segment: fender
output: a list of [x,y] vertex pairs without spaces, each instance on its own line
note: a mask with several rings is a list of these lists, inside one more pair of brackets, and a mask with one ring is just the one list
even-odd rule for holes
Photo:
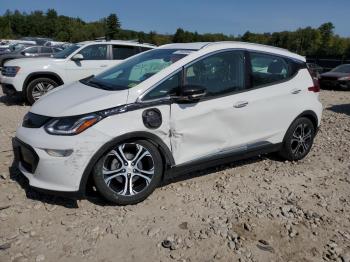
[[26,78],[23,84],[22,90],[26,90],[25,89],[30,79],[34,76],[44,76],[44,75],[48,76],[52,76],[58,79],[60,85],[64,84],[64,82],[61,77],[57,74],[53,72],[47,71],[38,71],[36,72],[30,73]]
[[175,161],[171,152],[167,145],[156,135],[148,132],[141,131],[139,132],[133,132],[122,135],[111,140],[105,144],[93,155],[83,173],[80,184],[79,188],[79,192],[81,195],[85,195],[87,184],[91,173],[97,161],[102,157],[104,153],[111,149],[115,144],[126,141],[131,140],[141,139],[146,140],[150,142],[160,149],[160,152],[165,161],[166,167],[170,167],[175,165]]

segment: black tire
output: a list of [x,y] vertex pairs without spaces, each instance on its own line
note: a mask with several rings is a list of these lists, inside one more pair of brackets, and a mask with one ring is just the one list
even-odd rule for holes
[[43,88],[42,94],[40,95],[44,95],[47,91],[49,91],[58,86],[58,83],[55,81],[49,78],[39,78],[32,80],[27,86],[25,94],[25,97],[28,102],[30,105],[34,104],[36,100],[40,98],[41,96],[36,98],[36,97],[33,96],[33,93],[37,87],[38,84],[42,84]]
[[[305,117],[301,117],[296,119],[289,128],[284,138],[284,139],[281,151],[279,153],[281,157],[287,160],[292,161],[297,161],[302,159],[308,154],[311,149],[315,135],[315,128],[311,120]],[[301,131],[303,127],[304,131]]]
[[[162,158],[157,148],[150,142],[143,140],[130,141],[117,144],[105,153],[96,164],[93,170],[93,178],[98,192],[107,200],[118,205],[129,205],[136,204],[144,200],[154,191],[161,181],[163,173],[163,163]],[[118,150],[120,145],[121,146],[125,145],[123,150],[127,158],[128,150],[133,152],[133,146],[136,146],[135,150],[139,150],[138,145],[145,149],[150,155],[153,160],[153,168],[154,172],[148,184],[145,179],[140,177],[135,173],[127,173],[131,171],[127,168],[135,168],[135,166],[131,167],[132,161],[128,162],[128,167],[123,166],[120,160],[112,154],[113,150]],[[125,172],[117,172],[119,174],[123,173],[125,175],[119,175],[115,178],[109,180],[109,185],[107,181],[112,175],[107,175],[102,172],[106,172],[120,169],[125,167],[126,169],[121,170]],[[145,187],[135,194],[133,190],[137,186],[140,188],[143,180]],[[142,161],[147,161],[150,166],[151,162],[147,154]],[[137,152],[128,154],[132,158],[136,158]],[[132,184],[131,190],[129,189],[125,190],[126,184]],[[133,182],[134,177],[136,177],[136,181]],[[129,194],[132,190],[133,194]],[[108,168],[112,166],[115,168]]]

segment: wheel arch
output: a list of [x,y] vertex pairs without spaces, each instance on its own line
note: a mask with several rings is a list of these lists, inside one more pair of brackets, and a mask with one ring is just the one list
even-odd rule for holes
[[118,143],[136,140],[145,140],[151,143],[158,148],[160,153],[163,160],[164,167],[165,169],[175,165],[175,162],[172,154],[168,146],[156,135],[152,133],[141,131],[137,132],[133,132],[116,137],[109,141],[100,148],[93,156],[90,160],[83,173],[80,183],[79,190],[80,194],[85,195],[88,186],[91,181],[93,168],[97,162],[103,155],[106,152],[114,145]]
[[284,135],[282,143],[284,143],[287,133],[290,128],[294,122],[298,119],[302,117],[308,118],[312,123],[316,131],[318,130],[318,125],[319,121],[317,115],[314,111],[310,110],[305,110],[307,111],[304,111],[296,117],[295,117],[291,123],[288,127]]
[[29,83],[38,78],[42,78],[43,77],[51,79],[58,83],[58,85],[63,85],[64,83],[64,82],[61,77],[57,74],[53,72],[41,71],[43,72],[35,72],[28,75],[23,83],[23,85],[22,89],[24,92],[25,94],[28,85]]
[[297,119],[301,117],[305,117],[307,118],[313,123],[315,130],[317,130],[319,122],[318,118],[316,113],[310,110],[307,110],[303,112],[296,117],[293,121],[293,122]]

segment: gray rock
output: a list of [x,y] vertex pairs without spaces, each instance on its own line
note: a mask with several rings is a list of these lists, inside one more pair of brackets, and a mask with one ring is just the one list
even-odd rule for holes
[[45,260],[45,255],[41,254],[40,254],[36,257],[35,261],[37,262],[41,262]]

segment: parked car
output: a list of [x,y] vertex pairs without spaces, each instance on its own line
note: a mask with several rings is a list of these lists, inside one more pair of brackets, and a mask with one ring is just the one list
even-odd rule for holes
[[44,46],[46,42],[54,41],[50,38],[40,37],[24,37],[19,40],[29,41],[33,41],[37,44],[36,45]]
[[309,68],[315,77],[318,78],[321,76],[319,75],[323,73],[323,68],[315,63],[307,63],[308,68]]
[[158,186],[161,180],[174,175],[229,162],[233,160],[270,152],[278,152],[287,160],[296,161],[304,158],[310,150],[321,119],[322,106],[319,100],[319,87],[317,81],[311,77],[303,57],[285,50],[261,45],[235,42],[170,44],[132,57],[102,73],[56,89],[35,103],[17,131],[14,148],[19,169],[28,179],[32,187],[72,196],[84,193],[90,182],[108,200],[120,205],[134,204],[143,200]]
[[22,49],[8,53],[0,55],[0,68],[4,66],[4,63],[10,60],[19,58],[40,57],[49,57],[54,54],[58,52],[62,51],[62,49],[54,47],[36,46],[32,46],[28,47],[25,47]]
[[35,44],[30,43],[26,43],[16,42],[18,43],[13,43],[3,48],[0,48],[0,55],[7,54],[14,52],[17,52],[22,50],[28,47],[35,46]]
[[320,75],[320,82],[321,88],[325,89],[329,88],[346,90],[350,90],[350,64],[343,64],[326,73]]
[[32,104],[47,92],[60,85],[67,84],[98,73],[110,67],[119,63],[126,58],[147,50],[153,49],[154,46],[127,41],[91,42],[92,41],[72,45],[58,53],[54,54],[52,58],[18,59],[7,62],[3,68],[0,77],[0,83],[2,84],[3,92],[8,95],[12,95],[18,92],[22,92],[24,98],[31,104]]

